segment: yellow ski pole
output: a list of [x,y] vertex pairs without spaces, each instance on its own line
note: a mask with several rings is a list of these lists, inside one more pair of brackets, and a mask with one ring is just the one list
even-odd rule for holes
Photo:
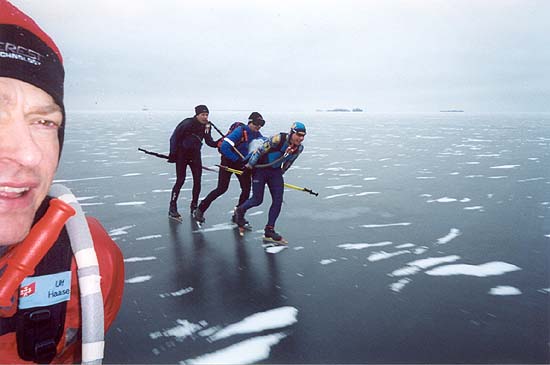
[[[284,186],[291,189],[307,192],[318,197],[319,193],[315,192],[310,189],[309,189],[286,183],[284,183]],[[243,174],[243,171],[231,168],[227,166],[221,165],[215,165],[229,172],[235,173],[235,174],[239,175]]]
[[317,196],[320,194],[304,187],[301,187],[294,185],[286,183],[284,183],[284,186],[288,188],[297,190],[307,192],[313,195]]

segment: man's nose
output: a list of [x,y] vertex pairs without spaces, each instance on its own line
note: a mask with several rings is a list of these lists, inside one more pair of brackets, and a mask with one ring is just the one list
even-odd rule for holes
[[41,149],[33,135],[31,130],[31,126],[24,122],[21,118],[17,119],[10,118],[10,120],[4,120],[0,121],[0,160],[11,160],[21,165],[30,167],[38,165],[42,159],[42,153]]

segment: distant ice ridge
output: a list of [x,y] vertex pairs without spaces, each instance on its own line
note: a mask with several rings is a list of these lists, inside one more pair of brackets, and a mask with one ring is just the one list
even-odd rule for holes
[[434,276],[468,275],[469,276],[482,277],[502,275],[506,273],[521,270],[518,266],[503,262],[490,262],[483,264],[477,265],[461,264],[441,266],[426,272],[426,274]]
[[498,286],[494,288],[492,288],[489,292],[489,294],[494,295],[500,296],[521,295],[522,293],[519,289],[511,286]]

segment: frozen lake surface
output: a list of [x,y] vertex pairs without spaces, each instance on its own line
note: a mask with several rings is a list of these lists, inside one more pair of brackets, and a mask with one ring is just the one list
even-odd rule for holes
[[[182,225],[167,218],[169,194],[175,179],[174,165],[137,151],[138,146],[166,154],[172,129],[189,113],[171,112],[68,113],[68,126],[61,167],[55,179],[71,188],[88,214],[98,217],[123,252],[126,266],[126,287],[122,310],[107,336],[106,363],[549,363],[550,240],[550,114],[485,114],[453,113],[415,114],[321,113],[298,114],[262,112],[268,122],[261,132],[268,135],[287,130],[293,120],[303,121],[308,129],[304,152],[285,176],[286,182],[319,191],[319,198],[294,190],[285,191],[283,210],[276,227],[290,243],[288,249],[265,251],[260,240],[271,200],[267,192],[263,205],[249,211],[247,216],[255,229],[241,239],[229,221],[240,189],[234,178],[227,193],[211,205],[202,228],[198,229],[188,216],[191,182],[189,175],[179,199]],[[245,119],[250,112],[214,112],[209,117],[224,131],[233,121]],[[216,186],[217,174],[204,170],[201,198]],[[210,166],[220,162],[217,150],[203,146],[203,165]]]

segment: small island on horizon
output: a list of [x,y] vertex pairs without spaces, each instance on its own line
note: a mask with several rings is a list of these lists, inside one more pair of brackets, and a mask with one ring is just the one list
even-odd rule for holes
[[321,112],[325,111],[326,112],[363,112],[363,109],[359,108],[354,108],[350,110],[351,109],[343,108],[333,108],[335,109],[330,109],[326,110],[318,109],[315,111]]

